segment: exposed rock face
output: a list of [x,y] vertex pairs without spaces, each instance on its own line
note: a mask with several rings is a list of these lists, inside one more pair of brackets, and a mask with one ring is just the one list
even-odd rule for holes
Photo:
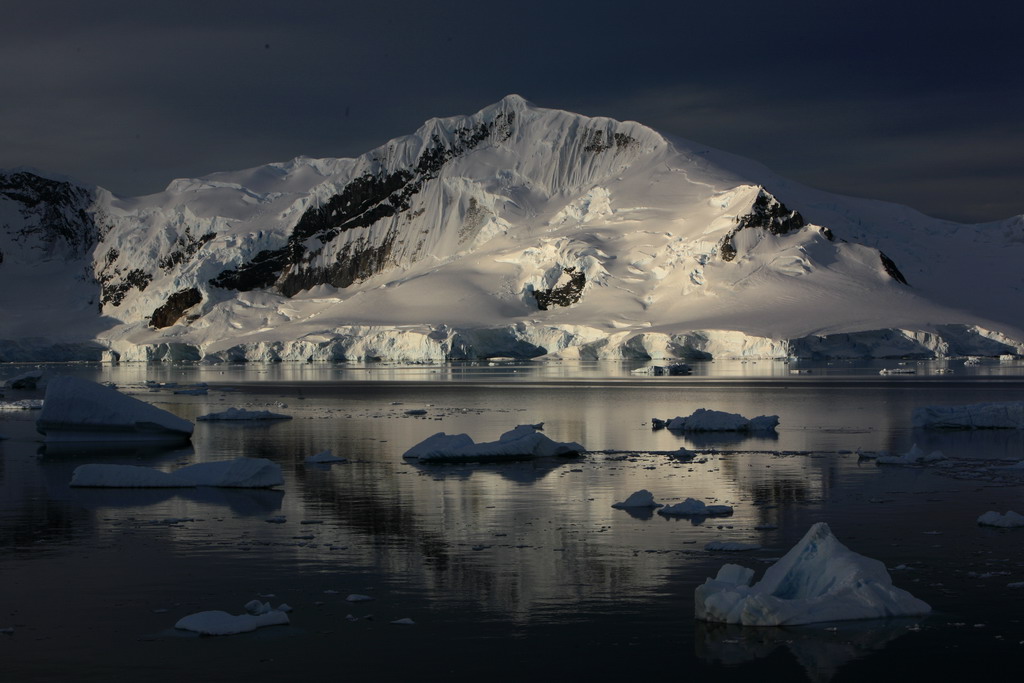
[[879,252],[880,259],[884,269],[889,276],[901,283],[909,286],[909,284],[894,262],[887,256],[883,252]]
[[0,197],[20,203],[19,211],[25,220],[24,225],[11,236],[26,245],[40,250],[49,256],[62,249],[69,254],[85,255],[99,240],[98,230],[90,208],[96,198],[91,190],[67,182],[49,179],[32,173],[22,171],[9,174],[0,173]]
[[150,325],[158,329],[168,327],[176,323],[188,309],[202,301],[202,294],[194,287],[176,292],[169,297],[166,303],[155,310],[150,318]]
[[[737,226],[722,239],[719,248],[719,253],[723,261],[732,261],[737,254],[733,239],[740,230],[750,228],[758,228],[774,235],[783,235],[800,229],[807,224],[799,212],[790,210],[773,196],[762,188],[759,192],[751,208],[750,213],[737,217]],[[831,240],[831,232],[826,236]]]
[[274,287],[287,297],[320,284],[346,287],[379,271],[386,266],[397,235],[394,230],[388,232],[378,244],[352,241],[339,247],[335,262],[327,264],[313,263],[323,251],[323,247],[349,231],[364,229],[409,210],[412,198],[420,192],[428,182],[436,178],[446,163],[474,149],[493,135],[503,140],[512,134],[515,111],[499,113],[493,120],[455,130],[450,141],[435,134],[413,167],[365,174],[355,178],[325,202],[307,209],[296,224],[285,245],[278,249],[261,251],[251,260],[235,268],[226,270],[210,280],[210,284],[221,288],[242,291]]
[[567,267],[562,270],[569,276],[568,281],[559,286],[542,290],[534,290],[532,293],[536,300],[539,310],[547,310],[552,306],[568,307],[580,300],[586,283],[585,272],[577,271],[575,267]]

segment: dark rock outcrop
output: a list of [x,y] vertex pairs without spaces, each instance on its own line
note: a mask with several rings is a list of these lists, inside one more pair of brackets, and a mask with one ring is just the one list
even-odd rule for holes
[[159,329],[168,327],[176,323],[188,309],[202,301],[202,294],[194,287],[176,292],[170,296],[166,302],[155,310],[150,317],[150,326]]

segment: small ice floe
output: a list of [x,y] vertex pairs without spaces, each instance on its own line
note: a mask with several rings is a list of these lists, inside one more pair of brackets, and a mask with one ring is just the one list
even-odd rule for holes
[[260,627],[276,625],[285,625],[291,623],[285,610],[271,608],[269,604],[254,600],[246,604],[246,614],[233,615],[223,611],[207,611],[191,614],[181,619],[175,624],[175,628],[191,631],[204,635],[231,635],[253,631]]
[[746,543],[731,541],[712,541],[705,544],[704,550],[709,551],[743,552],[762,549],[760,545],[755,543]]
[[192,487],[201,486],[235,488],[267,488],[284,484],[280,465],[267,459],[242,457],[233,460],[199,463],[183,467],[169,473],[147,467],[111,464],[88,464],[79,466],[74,470],[70,485],[74,487],[124,488],[145,488]]
[[326,464],[347,462],[347,459],[343,457],[333,455],[331,449],[327,449],[316,454],[306,457],[304,461],[307,464]]
[[633,508],[651,508],[662,507],[662,504],[655,502],[653,494],[644,488],[633,493],[623,501],[614,503],[611,507],[618,509]]
[[667,455],[672,458],[684,461],[690,461],[697,457],[698,453],[687,449],[684,447],[680,447],[677,451],[671,452]]
[[666,516],[686,516],[690,517],[709,516],[721,516],[733,514],[733,507],[725,505],[707,505],[704,501],[687,497],[684,501],[671,505],[667,505],[658,510],[658,514]]
[[752,584],[754,570],[733,564],[725,564],[714,579],[708,579],[695,590],[695,617],[700,620],[758,626],[794,625],[818,622],[922,615],[930,612],[930,606],[903,590],[895,587],[883,563],[851,551],[837,540],[826,523],[820,522],[813,525],[807,533],[788,553],[767,569],[762,579]]
[[721,411],[698,409],[688,417],[677,417],[670,420],[664,421],[664,426],[671,431],[698,432],[715,432],[724,431],[747,432],[773,432],[779,423],[779,416],[760,416],[748,419],[740,415]]
[[1024,402],[999,402],[975,404],[962,406],[939,406],[921,407],[914,410],[912,418],[914,428],[933,429],[960,429],[964,430],[983,429],[1024,429]]
[[12,401],[0,401],[0,412],[10,412],[28,410],[41,410],[43,405],[43,399],[21,399]]
[[346,601],[350,602],[354,602],[371,601],[375,599],[371,596],[360,594],[351,594],[346,597]]
[[267,523],[282,524],[286,523],[287,520],[285,516],[281,515],[271,517],[264,520]]
[[496,442],[475,443],[467,434],[449,435],[442,432],[433,435],[406,451],[402,457],[423,462],[509,460],[539,457],[566,456],[575,456],[586,450],[583,445],[573,442],[556,442],[538,431],[534,425],[520,425],[515,428],[502,434]]
[[1003,514],[993,511],[989,511],[978,517],[977,522],[979,525],[1005,528],[1011,528],[1024,527],[1024,516],[1011,510]]
[[879,371],[879,375],[909,375],[916,374],[916,370],[911,368],[899,367],[901,368],[884,368]]
[[404,625],[415,625],[415,622],[410,618],[400,618],[390,622],[391,624]]
[[41,381],[43,374],[42,370],[29,371],[8,379],[3,384],[3,388],[19,390],[27,390],[36,389],[39,382]]
[[665,365],[652,365],[646,366],[632,370],[631,374],[638,375],[661,376],[684,376],[692,374],[692,368],[688,365],[684,363],[674,363]]
[[933,451],[927,454],[915,444],[908,452],[900,456],[879,454],[875,459],[876,465],[923,465],[946,460],[946,456],[940,451]]
[[290,415],[275,413],[266,410],[252,411],[242,408],[231,407],[222,412],[205,414],[196,418],[199,421],[249,421],[272,420],[285,420],[294,419]]
[[158,441],[169,442],[187,442],[193,431],[193,424],[166,411],[97,383],[69,376],[59,376],[49,380],[41,413],[36,424],[38,431],[43,434],[46,442]]
[[424,409],[411,409],[404,411],[404,414],[410,416],[419,416],[426,415],[428,411]]

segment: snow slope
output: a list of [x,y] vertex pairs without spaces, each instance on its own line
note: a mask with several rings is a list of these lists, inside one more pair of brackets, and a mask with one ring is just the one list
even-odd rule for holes
[[[1024,280],[1015,265],[1024,256],[1024,216],[986,225],[959,225],[926,217],[909,208],[827,194],[784,180],[758,164],[681,140],[672,140],[636,123],[539,108],[513,94],[475,114],[428,121],[414,134],[396,139],[356,159],[297,159],[198,179],[175,179],[163,193],[128,199],[65,182],[43,201],[21,189],[37,181],[25,174],[0,174],[0,292],[16,284],[23,294],[2,302],[17,322],[0,322],[0,359],[26,359],[61,352],[86,356],[102,349],[121,359],[379,359],[406,361],[555,354],[566,358],[776,357],[802,355],[951,355],[1021,353]],[[80,216],[78,245],[60,250],[34,244],[72,245],[65,232],[46,232],[47,215]]]

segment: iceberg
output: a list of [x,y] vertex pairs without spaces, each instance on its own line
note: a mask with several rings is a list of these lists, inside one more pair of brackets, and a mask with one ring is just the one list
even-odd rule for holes
[[97,383],[69,376],[58,376],[49,381],[40,415],[36,424],[37,430],[44,435],[46,442],[146,441],[185,442],[189,440],[193,431],[193,424],[166,411]]
[[661,507],[662,505],[654,501],[653,493],[645,489],[636,491],[632,494],[624,501],[615,503],[610,506],[617,509],[636,508],[650,508]]
[[665,506],[657,513],[666,516],[714,516],[731,515],[733,512],[733,508],[725,505],[706,505],[703,501],[691,498],[687,498],[682,502]]
[[240,408],[231,407],[226,410],[221,412],[202,415],[197,417],[197,421],[231,421],[254,420],[281,420],[294,419],[290,415],[274,413],[266,410],[256,411],[252,411]]
[[536,425],[520,425],[503,434],[494,442],[476,443],[467,434],[448,435],[443,432],[437,433],[415,445],[404,453],[402,457],[422,462],[509,460],[531,458],[535,457],[574,456],[586,450],[581,444],[573,442],[556,442],[538,431]]
[[989,511],[979,516],[976,522],[980,525],[1007,528],[1024,527],[1024,516],[1012,510],[1003,514],[993,511]]
[[35,389],[42,378],[43,374],[42,370],[33,370],[8,379],[3,383],[3,387],[9,389]]
[[662,376],[686,376],[692,374],[692,368],[688,365],[684,363],[674,363],[666,365],[650,365],[632,370],[630,374],[639,375]]
[[189,488],[199,486],[234,488],[267,488],[284,484],[281,466],[267,459],[242,457],[233,460],[199,463],[183,467],[171,473],[146,467],[110,464],[88,464],[79,466],[74,470],[70,485],[76,487],[117,488],[161,488],[176,487]]
[[289,624],[290,620],[286,612],[292,611],[288,605],[283,604],[274,610],[269,604],[254,599],[245,605],[246,614],[236,615],[217,610],[195,613],[182,618],[175,624],[175,628],[191,631],[204,635],[231,635],[253,631],[260,627]]
[[326,464],[347,462],[347,458],[332,455],[332,450],[328,449],[307,457],[304,459],[304,463],[309,464]]
[[1024,429],[1024,402],[995,402],[960,406],[940,406],[922,407],[915,409],[912,418],[914,427],[925,429],[959,429],[963,430],[984,429]]
[[923,615],[931,611],[931,606],[892,584],[891,577],[882,562],[858,554],[848,549],[835,538],[826,522],[820,522],[813,525],[801,540],[784,556],[769,568],[759,582],[751,584],[755,570],[732,564],[723,565],[714,579],[708,579],[695,590],[695,616],[698,620],[757,626],[797,625],[821,622]]
[[740,432],[773,432],[779,423],[779,416],[761,416],[749,419],[737,414],[705,409],[698,409],[688,417],[677,417],[670,420],[664,421],[664,427],[672,431],[705,432],[733,431]]

